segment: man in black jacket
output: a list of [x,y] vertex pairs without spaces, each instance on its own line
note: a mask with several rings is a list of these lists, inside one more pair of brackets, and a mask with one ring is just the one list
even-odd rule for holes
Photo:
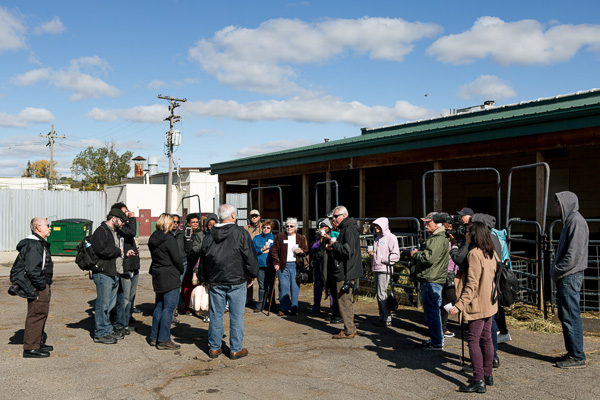
[[221,353],[221,343],[224,331],[223,320],[226,303],[229,302],[230,330],[230,358],[235,359],[246,356],[249,351],[242,347],[244,332],[243,324],[246,289],[253,283],[253,279],[257,276],[259,268],[258,261],[250,235],[241,227],[236,224],[237,219],[235,206],[224,204],[219,207],[218,213],[222,223],[214,226],[211,230],[211,234],[206,236],[202,244],[200,255],[200,281],[209,284],[210,312],[210,323],[208,333],[208,339],[210,347],[209,358],[217,358]]
[[[25,324],[23,347],[23,358],[48,358],[53,347],[43,342],[45,324],[48,316],[51,297],[50,287],[52,283],[53,265],[49,248],[49,244],[46,240],[50,234],[50,230],[48,222],[45,218],[37,217],[31,220],[30,226],[32,234],[18,243],[17,248],[19,252],[11,270],[10,279],[13,285],[8,293],[17,294],[28,299],[27,313]],[[17,288],[16,293],[11,290]]]
[[123,255],[130,257],[134,255],[132,248],[125,253],[116,232],[130,220],[121,209],[113,208],[109,213],[106,220],[95,230],[92,236],[92,248],[99,259],[97,265],[92,268],[92,278],[96,284],[97,294],[94,317],[95,318],[94,339],[96,343],[112,344],[125,336],[115,332],[110,321],[110,310],[115,307],[118,288],[119,286],[118,272],[123,270]]
[[137,230],[136,219],[133,212],[129,211],[126,205],[122,202],[113,204],[112,209],[120,209],[129,219],[126,223],[121,226],[117,233],[118,238],[123,240],[123,253],[130,254],[129,250],[133,251],[134,255],[123,258],[122,272],[119,272],[119,286],[117,294],[116,313],[116,317],[114,325],[114,331],[127,336],[130,332],[129,324],[132,314],[131,308],[135,298],[139,274],[140,265],[139,250],[135,240]]
[[340,205],[335,208],[333,214],[333,220],[340,230],[339,238],[327,248],[332,250],[335,264],[333,274],[336,281],[336,287],[339,309],[339,311],[344,322],[344,329],[332,337],[334,339],[353,339],[357,334],[356,327],[354,321],[354,314],[352,302],[353,291],[356,284],[356,280],[363,277],[362,257],[360,243],[360,235],[358,226],[356,222],[353,218],[348,218],[348,212],[346,208]]

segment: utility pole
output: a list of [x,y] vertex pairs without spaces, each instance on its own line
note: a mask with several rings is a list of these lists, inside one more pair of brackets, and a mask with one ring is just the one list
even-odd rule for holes
[[67,138],[64,136],[56,136],[56,132],[54,130],[53,123],[51,126],[51,131],[46,135],[44,135],[40,134],[40,137],[44,137],[48,138],[49,142],[46,146],[50,146],[50,173],[48,181],[49,181],[49,189],[53,189],[54,187],[53,182],[54,178],[53,175],[53,153],[54,139],[59,138]]
[[171,115],[163,120],[170,122],[170,129],[167,134],[166,143],[169,159],[169,166],[168,181],[166,193],[166,207],[165,212],[171,214],[171,202],[172,180],[173,158],[173,125],[181,120],[181,116],[175,116],[174,113],[175,108],[179,107],[178,102],[186,102],[188,99],[179,99],[172,97],[159,95],[158,98],[167,100],[171,101],[170,102],[169,110]]

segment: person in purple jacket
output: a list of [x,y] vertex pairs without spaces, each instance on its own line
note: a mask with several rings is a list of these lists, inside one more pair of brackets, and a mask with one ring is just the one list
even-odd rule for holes
[[374,220],[373,225],[376,235],[374,242],[373,250],[368,250],[371,257],[372,263],[371,267],[373,272],[374,282],[377,292],[377,297],[379,312],[379,320],[374,325],[384,327],[392,325],[391,313],[387,306],[387,289],[393,269],[393,265],[399,260],[400,255],[397,237],[390,232],[389,227],[389,222],[387,218],[383,217]]

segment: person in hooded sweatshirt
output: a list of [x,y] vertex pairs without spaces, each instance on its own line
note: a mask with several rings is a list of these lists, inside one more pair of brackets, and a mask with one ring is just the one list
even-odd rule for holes
[[580,293],[584,277],[584,271],[588,265],[589,228],[584,218],[579,212],[579,205],[577,196],[573,192],[565,191],[555,194],[555,207],[562,220],[563,226],[554,258],[550,270],[551,278],[556,282],[558,306],[558,316],[562,326],[564,340],[567,354],[556,359],[556,366],[560,368],[584,368],[586,358],[583,348],[583,332],[580,312]]
[[154,233],[149,237],[148,244],[152,259],[150,270],[155,297],[155,308],[153,315],[151,331],[148,341],[150,345],[155,345],[158,350],[178,350],[180,346],[171,340],[170,332],[174,311],[179,301],[180,287],[180,277],[184,269],[176,239],[170,232],[173,225],[173,218],[169,213],[164,213],[159,216]]
[[393,267],[400,257],[397,237],[390,232],[389,227],[389,222],[387,218],[383,217],[377,219],[373,222],[373,226],[376,236],[374,241],[373,250],[369,250],[369,255],[371,256],[374,284],[377,290],[377,297],[379,312],[379,321],[374,325],[382,327],[391,326],[392,322],[391,313],[387,306],[387,288],[391,277],[393,273]]
[[[30,226],[32,234],[19,242],[17,246],[19,253],[10,272],[11,288],[8,293],[27,298],[28,302],[23,343],[23,358],[45,358],[50,356],[49,352],[53,350],[53,346],[47,345],[43,342],[45,324],[48,317],[51,297],[51,289],[53,270],[53,264],[50,252],[50,245],[46,240],[50,234],[50,228],[48,222],[45,218],[38,217],[31,219]],[[15,293],[13,287],[17,289]]]
[[209,352],[209,358],[217,358],[222,352],[222,340],[224,331],[223,320],[227,301],[229,304],[230,330],[230,359],[237,359],[248,355],[248,350],[242,347],[244,332],[243,321],[247,287],[253,284],[253,280],[258,274],[259,267],[256,253],[249,233],[245,231],[243,227],[237,225],[237,212],[235,206],[228,204],[224,204],[219,207],[218,213],[222,223],[214,225],[203,241],[200,254],[200,264],[199,277],[201,282],[209,285],[210,321],[208,332]]

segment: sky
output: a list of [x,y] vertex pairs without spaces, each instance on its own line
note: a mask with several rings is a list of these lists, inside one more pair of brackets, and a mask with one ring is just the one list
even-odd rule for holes
[[158,99],[159,95],[185,99],[175,111],[182,118],[173,128],[181,132],[181,145],[174,150],[174,163],[184,167],[208,167],[214,163],[359,135],[361,127],[373,128],[446,115],[453,109],[478,105],[489,99],[503,105],[600,88],[600,2],[544,0],[484,2],[345,0],[282,1],[118,0],[90,1],[0,0],[0,177],[21,176],[28,162],[50,158],[47,135],[53,126],[57,136],[53,152],[60,176],[71,176],[71,160],[88,146],[103,147],[112,142],[119,154],[131,150],[134,156],[158,157],[160,171],[168,171],[165,141],[169,101]]

